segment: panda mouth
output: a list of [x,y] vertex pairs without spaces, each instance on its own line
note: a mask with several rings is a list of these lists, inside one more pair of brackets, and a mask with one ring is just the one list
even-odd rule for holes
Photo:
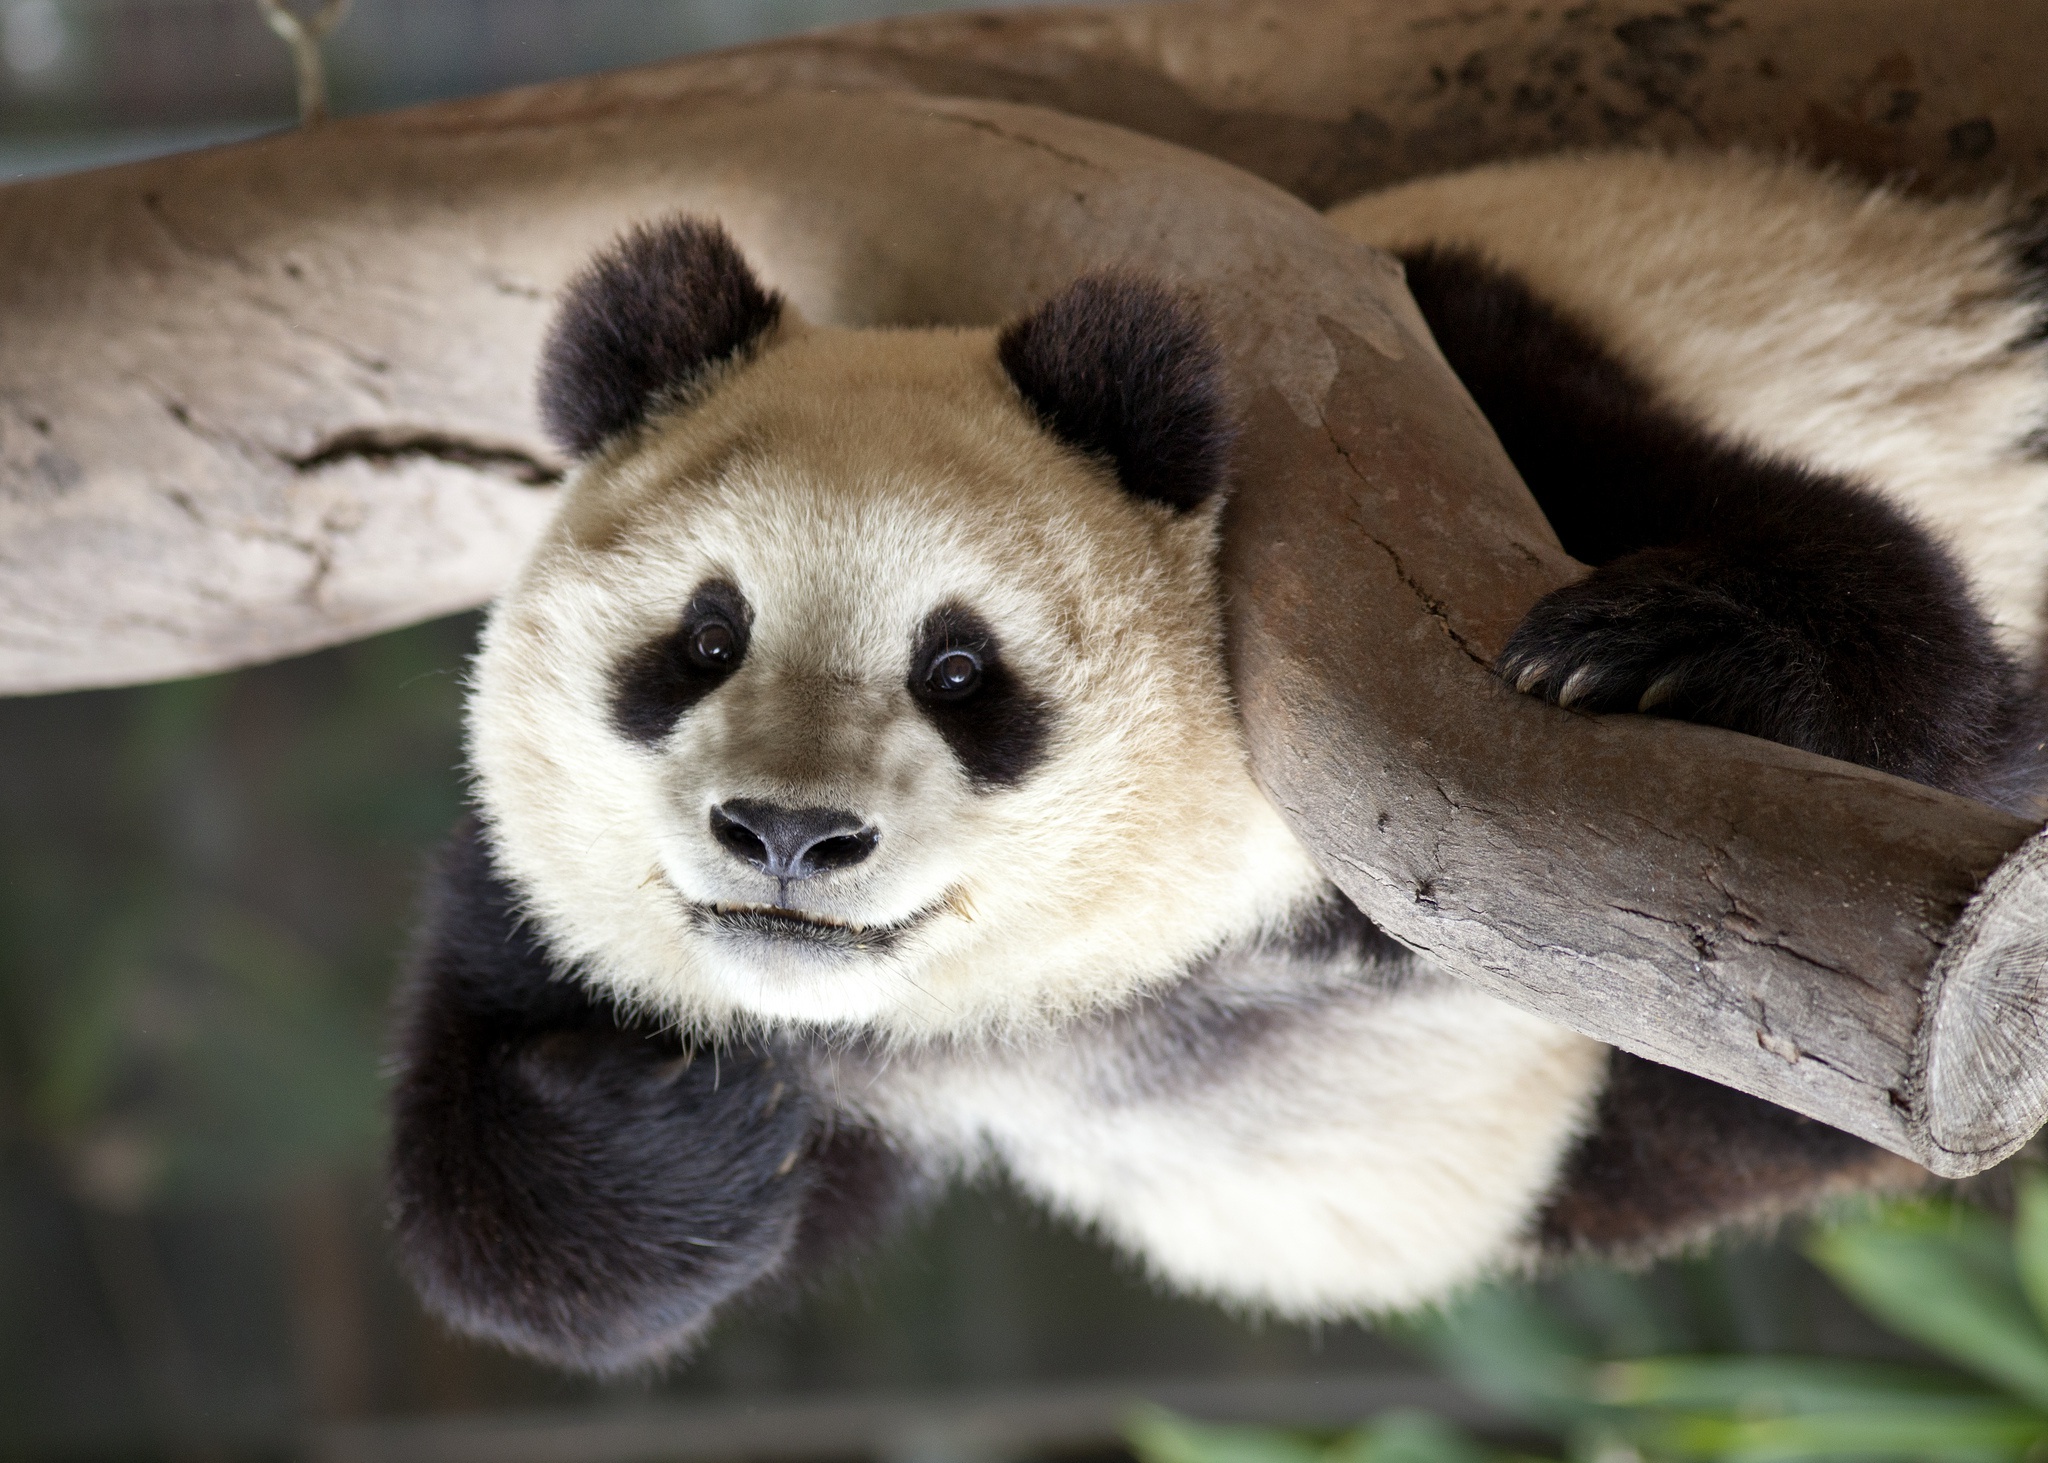
[[895,923],[867,925],[775,906],[733,903],[693,904],[689,905],[694,921],[708,932],[724,936],[750,936],[797,942],[848,953],[883,953],[891,949],[904,935],[930,919],[943,905],[932,906]]

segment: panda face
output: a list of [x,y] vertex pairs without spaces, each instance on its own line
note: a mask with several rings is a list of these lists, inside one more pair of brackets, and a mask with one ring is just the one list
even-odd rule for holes
[[764,350],[594,455],[575,482],[553,531],[493,616],[476,672],[471,751],[498,857],[556,951],[620,997],[711,1028],[750,1022],[860,1024],[903,1035],[1037,1024],[1127,996],[1243,931],[1283,919],[1321,879],[1249,777],[1223,674],[1213,573],[1214,507],[1183,510],[1130,493],[1113,468],[1054,438],[1006,372],[993,332],[836,332],[782,324]]

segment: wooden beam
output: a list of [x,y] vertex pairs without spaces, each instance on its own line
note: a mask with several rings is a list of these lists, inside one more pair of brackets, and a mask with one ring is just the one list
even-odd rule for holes
[[[1114,123],[1222,157],[1319,204],[1421,173],[1559,147],[1624,143],[1794,145],[1818,159],[1939,189],[2048,184],[2048,123],[2035,63],[2048,49],[2048,8],[2015,0],[1957,8],[1915,0],[1729,0],[1703,9],[1621,0],[1552,7],[1460,7],[1441,0],[1185,0],[1169,3],[918,16],[343,123],[189,158],[0,188],[0,303],[10,322],[0,357],[0,693],[52,690],[191,674],[275,658],[481,603],[495,591],[546,514],[556,463],[537,433],[529,380],[533,341],[567,257],[557,236],[574,181],[547,171],[597,137],[646,165],[610,200],[587,187],[576,205],[597,221],[644,207],[665,120],[696,97],[765,95],[788,85],[1006,98]],[[473,230],[452,210],[531,190],[537,216]],[[492,157],[491,172],[428,192],[438,158]],[[501,147],[531,145],[535,172],[522,178]],[[261,403],[261,424],[240,422],[221,397]],[[479,270],[492,277],[496,309],[474,307]],[[45,409],[62,381],[65,410]]]

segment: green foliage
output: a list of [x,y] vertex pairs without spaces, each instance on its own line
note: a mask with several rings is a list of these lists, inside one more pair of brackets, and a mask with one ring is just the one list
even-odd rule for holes
[[1154,1407],[1136,1412],[1126,1423],[1126,1438],[1142,1463],[1506,1463],[1511,1456],[1483,1447],[1452,1426],[1428,1414],[1411,1410],[1391,1411],[1360,1428],[1328,1440],[1272,1428],[1199,1424]]
[[[1860,1304],[1892,1328],[1999,1385],[2037,1408],[2048,1408],[2048,1337],[2019,1280],[2015,1238],[1985,1215],[1952,1203],[1896,1205],[1881,1221],[1842,1226],[1815,1236],[1808,1253]],[[2040,1210],[2044,1179],[2033,1174],[2022,1186],[2027,1210]]]
[[[1555,1436],[1558,1456],[1589,1463],[1639,1459],[1713,1463],[1802,1463],[1808,1459],[1895,1463],[2031,1463],[2048,1458],[2048,1174],[2030,1170],[2019,1176],[2016,1219],[2010,1229],[1985,1213],[1946,1199],[1892,1203],[1817,1231],[1805,1246],[1809,1258],[1866,1311],[1954,1368],[1780,1355],[1668,1355],[1614,1360],[1582,1324],[1526,1286],[1485,1288],[1439,1314],[1409,1323],[1412,1337],[1470,1390]],[[1508,1458],[1432,1418],[1393,1413],[1334,1440],[1254,1428],[1208,1428],[1152,1411],[1132,1421],[1129,1438],[1142,1463],[1498,1463]],[[1580,1291],[1596,1301],[1609,1334],[1655,1320],[1639,1285],[1611,1271],[1594,1271]]]
[[1306,1435],[1273,1428],[1200,1424],[1158,1408],[1147,1407],[1135,1412],[1125,1425],[1126,1438],[1143,1463],[1331,1463],[1329,1446]]

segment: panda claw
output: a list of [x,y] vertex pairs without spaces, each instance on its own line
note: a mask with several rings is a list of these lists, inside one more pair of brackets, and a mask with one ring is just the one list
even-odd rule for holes
[[1529,693],[1536,689],[1547,676],[1549,668],[1545,662],[1531,662],[1517,674],[1514,681],[1515,691],[1522,693]]
[[1636,711],[1640,713],[1649,712],[1673,697],[1681,678],[1678,671],[1670,671],[1659,677],[1647,687],[1638,701]]
[[1591,664],[1579,666],[1565,681],[1556,696],[1556,702],[1560,707],[1569,708],[1585,697],[1592,688],[1592,682],[1596,673]]

